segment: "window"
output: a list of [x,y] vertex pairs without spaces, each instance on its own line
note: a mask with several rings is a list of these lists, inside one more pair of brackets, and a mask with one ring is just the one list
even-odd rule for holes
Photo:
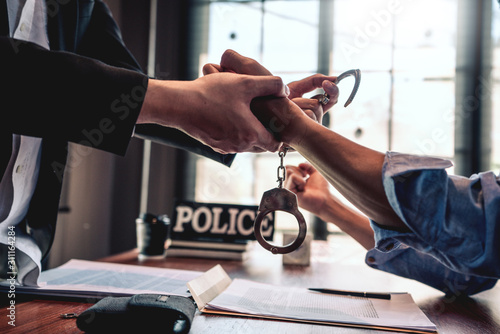
[[[458,28],[464,18],[459,18],[460,0],[391,1],[387,0],[275,1],[257,1],[199,1],[198,6],[203,7],[209,18],[206,48],[200,55],[200,66],[207,62],[218,62],[223,51],[230,48],[259,61],[273,73],[283,77],[287,82],[303,78],[326,68],[331,76],[356,67],[362,71],[362,83],[354,102],[347,108],[341,107],[353,87],[348,78],[339,84],[341,92],[339,103],[330,113],[330,128],[361,144],[383,152],[388,150],[445,157],[454,160],[456,147],[455,126],[457,40],[464,37],[459,35]],[[197,158],[195,200],[203,202],[258,204],[263,192],[276,186],[276,172],[279,162],[277,154],[239,154],[232,168],[228,169],[203,158]],[[500,62],[500,34],[498,24],[500,12],[497,1],[492,0],[494,17],[491,33],[494,47],[493,96],[499,96]],[[500,100],[493,99],[493,138],[492,167],[500,169]],[[283,219],[278,215],[276,228],[294,228],[296,224],[292,217]],[[285,159],[285,164],[296,164],[305,160],[298,154],[290,152]],[[327,41],[332,41],[327,58],[321,56],[324,52],[325,30]],[[312,218],[305,213],[306,221]]]
[[[443,156],[449,158],[453,157],[453,136],[454,88],[456,19],[457,5],[456,1],[438,1],[432,0],[413,2],[396,2],[384,0],[369,1],[357,0],[335,0],[334,26],[333,73],[339,73],[349,68],[356,67],[362,69],[362,84],[355,103],[347,109],[337,107],[332,114],[333,124],[332,128],[345,136],[366,146],[382,151],[390,150],[411,153]],[[355,15],[346,15],[346,13],[358,13]]]
[[[318,22],[304,18],[317,18],[319,14],[319,1],[261,1],[256,2],[209,2],[208,52],[203,62],[211,62],[218,63],[223,52],[227,49],[233,49],[246,56],[256,59],[286,82],[300,79],[317,72]],[[279,159],[277,154],[265,153],[263,154],[238,154],[232,167],[228,169],[207,159],[199,158],[196,165],[196,179],[195,200],[201,202],[214,202],[258,205],[263,192],[277,186],[277,170]],[[279,228],[295,228],[297,224],[292,216],[278,211],[276,220]],[[297,164],[304,161],[298,153],[288,153],[285,159],[285,164]]]

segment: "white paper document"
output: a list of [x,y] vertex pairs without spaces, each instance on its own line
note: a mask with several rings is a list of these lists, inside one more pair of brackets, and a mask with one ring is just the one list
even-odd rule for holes
[[80,260],[72,260],[59,267],[42,272],[39,287],[15,287],[18,292],[31,293],[41,295],[79,297],[85,297],[126,296],[143,293],[171,294],[185,296],[190,296],[186,286],[187,282],[203,274],[203,272],[132,265],[128,265]]
[[[210,301],[203,299],[201,312],[233,315],[261,317],[266,318],[347,326],[375,328],[419,333],[424,332],[437,332],[436,327],[415,304],[410,294],[405,293],[391,294],[391,300],[336,295],[319,293],[310,291],[305,288],[293,288],[260,283],[240,279],[236,279],[231,282],[225,282],[226,288]],[[210,271],[187,284],[198,305],[201,303],[197,300],[209,295],[207,285],[198,283],[207,275],[222,277],[222,275]],[[204,296],[197,296],[196,286],[203,286],[202,292]],[[223,285],[219,278],[217,285],[219,291]]]

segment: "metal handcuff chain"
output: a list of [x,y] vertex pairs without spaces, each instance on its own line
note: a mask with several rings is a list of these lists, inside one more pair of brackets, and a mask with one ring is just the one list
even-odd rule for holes
[[[264,192],[257,214],[254,224],[254,234],[256,239],[263,248],[274,254],[284,254],[292,252],[301,246],[307,234],[307,225],[303,216],[298,207],[296,194],[284,188],[283,185],[286,175],[286,171],[284,165],[284,158],[288,149],[283,145],[279,152],[280,161],[280,165],[277,170],[278,180],[278,187]],[[283,246],[278,246],[268,243],[263,236],[261,228],[263,219],[270,213],[276,211],[282,211],[290,213],[296,218],[299,225],[299,233],[296,239],[290,244]]]
[[[279,152],[280,161],[280,165],[277,170],[278,181],[278,187],[267,191],[263,194],[254,223],[254,234],[256,239],[263,248],[274,254],[286,254],[292,252],[301,246],[307,234],[307,225],[303,216],[298,208],[297,195],[283,187],[286,176],[286,171],[284,165],[284,158],[287,152],[288,148],[283,145]],[[299,231],[295,240],[288,245],[280,246],[273,245],[267,242],[262,234],[262,223],[264,218],[270,213],[276,211],[282,211],[290,213],[296,218],[299,226]],[[343,79],[350,76],[354,76],[355,80],[355,85],[344,107],[347,107],[353,100],[359,88],[361,77],[361,73],[359,69],[347,71],[339,75],[333,83],[337,84]],[[324,94],[313,97],[318,99],[321,104],[326,105],[330,98],[326,91]]]

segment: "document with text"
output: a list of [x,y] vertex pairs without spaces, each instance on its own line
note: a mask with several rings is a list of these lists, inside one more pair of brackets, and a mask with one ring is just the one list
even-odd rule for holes
[[85,298],[103,298],[107,296],[130,296],[135,294],[146,293],[173,294],[187,297],[191,295],[186,286],[187,282],[203,274],[203,272],[195,271],[151,267],[145,266],[129,265],[81,260],[74,259],[56,268],[43,271],[40,277],[39,286],[16,286],[16,292],[39,295]]
[[[286,287],[259,283],[247,280],[239,279],[230,280],[221,268],[216,267],[187,284],[201,312],[230,315],[247,316],[294,321],[326,324],[410,332],[411,333],[432,333],[437,332],[436,326],[430,321],[414,302],[410,294],[404,293],[391,294],[391,300],[336,295],[313,292],[303,288]],[[213,286],[209,282],[215,282]]]

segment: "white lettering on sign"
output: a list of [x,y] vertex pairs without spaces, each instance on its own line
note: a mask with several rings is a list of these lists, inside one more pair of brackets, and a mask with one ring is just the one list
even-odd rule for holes
[[230,219],[230,223],[229,221],[230,226],[229,231],[226,233],[229,235],[235,235],[237,234],[236,227],[236,217],[239,212],[239,210],[235,208],[231,208],[230,210],[229,208]]
[[[202,234],[210,231],[211,234],[240,235],[245,236],[253,234],[253,225],[247,228],[244,223],[246,218],[255,220],[256,213],[252,210],[246,209],[240,210],[236,208],[228,208],[229,221],[222,221],[221,216],[224,210],[222,207],[214,207],[210,208],[206,206],[201,206],[195,209],[188,206],[180,205],[176,207],[177,216],[172,231],[178,233],[183,233],[185,230],[185,224],[190,224],[194,232]],[[270,217],[263,218],[262,227],[262,236],[267,237],[272,236],[272,224],[270,224]]]
[[182,225],[187,222],[188,222],[192,221],[193,211],[191,207],[183,206],[179,206],[176,208],[177,214],[177,219],[175,227],[174,226],[173,231],[178,232],[183,232],[184,230]]
[[212,209],[213,215],[213,220],[214,222],[211,230],[210,233],[215,234],[225,234],[228,226],[227,224],[222,225],[224,226],[219,226],[220,220],[220,215],[223,210],[223,209],[219,207],[215,207]]
[[[210,228],[212,223],[212,218],[211,211],[206,207],[200,207],[193,213],[192,226],[195,232],[199,233],[203,233],[207,232]],[[200,226],[200,216],[203,215],[206,217],[204,226]]]
[[252,221],[256,220],[255,219],[255,212],[247,209],[243,210],[242,210],[238,217],[237,222],[237,227],[239,232],[244,235],[248,235],[252,233],[253,233],[253,226],[248,229],[245,229],[244,224],[244,220],[245,216],[250,216]]

